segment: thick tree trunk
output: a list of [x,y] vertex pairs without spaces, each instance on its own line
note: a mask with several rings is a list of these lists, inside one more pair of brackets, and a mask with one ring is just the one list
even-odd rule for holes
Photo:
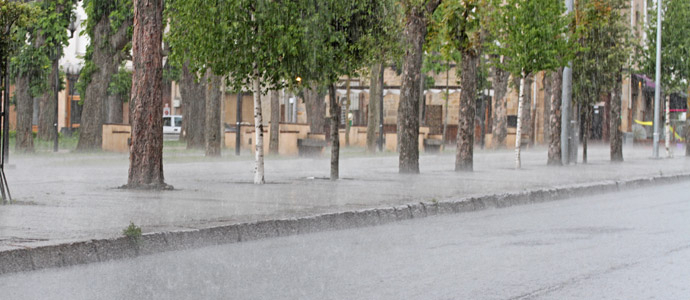
[[547,165],[555,165],[559,166],[562,165],[561,138],[561,119],[562,117],[561,112],[562,92],[561,94],[562,86],[562,76],[563,70],[561,67],[558,71],[551,74],[552,81],[551,85],[550,108],[549,119],[550,135]]
[[254,74],[255,78],[253,82],[254,113],[255,141],[255,167],[254,184],[265,184],[264,167],[264,146],[263,123],[261,99],[261,93],[258,68],[256,68]]
[[550,122],[551,103],[553,75],[552,77],[553,71],[548,74],[544,73],[543,82],[544,95],[543,102],[544,106],[542,122],[543,142],[548,146],[550,142],[551,129]]
[[351,89],[350,76],[347,76],[346,91],[345,112],[345,146],[348,147],[350,146],[350,116],[349,118],[350,113]]
[[206,84],[207,80],[206,76],[202,76],[197,83],[196,75],[189,70],[187,61],[182,68],[181,78],[179,84],[181,99],[183,109],[182,136],[187,143],[187,149],[200,149],[205,146],[205,140],[204,131],[205,127],[206,97]]
[[421,82],[421,78],[423,75],[421,71],[422,65],[423,46],[426,34],[426,20],[424,12],[419,10],[412,10],[407,16],[404,32],[404,40],[406,47],[403,64],[402,81],[400,98],[397,117],[397,131],[399,154],[399,173],[419,174],[419,145],[418,141],[419,135],[419,102],[422,96],[420,93],[422,91]]
[[222,77],[212,74],[209,68],[206,76],[209,80],[206,85],[205,106],[205,128],[204,132],[205,136],[205,156],[210,157],[217,157],[221,155],[221,149],[220,136],[221,132],[220,123],[220,109],[221,93]]
[[583,159],[583,164],[587,164],[588,141],[589,139],[591,128],[592,116],[592,112],[593,108],[591,105],[587,104],[583,109],[585,116],[584,132],[582,134],[582,139],[583,151],[582,155]]
[[526,78],[525,80],[526,75],[524,74],[520,77],[519,91],[518,108],[517,117],[517,121],[515,143],[515,165],[516,169],[521,169],[521,145],[522,125],[522,121],[524,103],[526,99],[525,90]]
[[[118,30],[113,34],[108,16],[104,16],[96,25],[94,29],[94,37],[92,41],[95,45],[102,45],[93,49],[92,58],[93,62],[96,66],[96,70],[92,73],[84,94],[82,97],[84,103],[80,127],[79,141],[77,145],[77,150],[86,151],[100,149],[102,145],[102,126],[107,117],[106,110],[107,89],[111,80],[113,74],[117,72],[119,66],[124,58],[124,53],[120,50],[129,42],[128,33],[127,35],[132,19],[125,20]],[[133,103],[130,103],[130,110],[137,105]],[[132,99],[136,98],[132,95]]]
[[340,146],[339,141],[339,133],[340,115],[341,111],[336,96],[336,91],[335,84],[329,84],[329,111],[331,118],[330,123],[331,153],[331,157],[330,180],[334,181],[339,179],[339,150]]
[[107,123],[123,123],[123,102],[119,95],[107,95],[107,103],[108,107],[107,114]]
[[305,100],[305,104],[307,112],[307,118],[310,128],[310,133],[324,133],[326,122],[325,116],[326,108],[325,102],[323,96],[318,93],[318,89],[314,84],[304,89],[303,92]]
[[477,77],[477,69],[480,57],[479,53],[471,52],[465,52],[462,56],[462,62],[461,97],[459,107],[459,122],[457,136],[457,145],[455,167],[455,171],[473,171],[474,126],[475,122],[476,104],[475,98],[477,93],[476,79]]
[[375,153],[376,147],[377,130],[379,122],[378,118],[379,116],[379,96],[382,96],[383,87],[379,83],[379,78],[383,77],[383,63],[374,63],[371,69],[370,88],[367,122],[367,134],[366,141],[367,151],[370,153]]
[[33,108],[33,98],[30,91],[30,78],[26,75],[22,75],[15,78],[15,83],[16,119],[16,140],[15,149],[20,152],[33,152],[34,148],[32,128]]
[[492,135],[492,148],[501,148],[505,147],[505,141],[507,134],[507,100],[506,96],[510,75],[510,73],[496,66],[492,67],[492,76],[494,92],[493,100],[494,100]]
[[162,88],[162,51],[161,47],[163,30],[162,23],[163,0],[134,0],[134,20],[132,44],[133,70],[132,97],[134,101],[133,120],[131,138],[129,175],[127,187],[132,188],[169,188],[164,182],[163,167]]
[[609,130],[611,134],[610,139],[610,158],[612,162],[622,162],[623,160],[622,144],[621,119],[621,105],[622,83],[622,74],[619,73],[616,77],[616,81],[611,102],[610,119],[610,128]]
[[49,81],[49,88],[43,95],[40,101],[38,121],[38,138],[41,140],[52,141],[55,137],[55,124],[57,121],[57,116],[55,115],[57,102],[56,99],[55,90],[58,84],[55,79],[56,77],[56,73],[59,72],[59,59],[55,59],[52,63]]
[[280,91],[275,90],[270,92],[270,108],[271,112],[270,119],[270,131],[269,150],[269,154],[274,155],[279,155],[279,136],[280,132],[279,128],[280,122]]

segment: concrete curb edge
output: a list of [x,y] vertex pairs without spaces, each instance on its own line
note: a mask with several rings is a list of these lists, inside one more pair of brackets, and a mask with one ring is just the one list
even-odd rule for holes
[[445,214],[452,214],[476,211],[492,208],[498,208],[566,199],[575,196],[585,196],[663,184],[675,183],[690,179],[690,173],[671,175],[662,175],[651,177],[643,177],[617,181],[609,181],[507,193],[487,195],[440,201],[424,202],[389,207],[332,213],[305,217],[260,221],[227,225],[193,230],[166,232],[146,233],[137,241],[127,237],[94,240],[31,248],[0,251],[0,274],[4,274],[108,261],[178,250],[198,248],[209,246],[333,230],[337,230],[380,225],[405,220]]

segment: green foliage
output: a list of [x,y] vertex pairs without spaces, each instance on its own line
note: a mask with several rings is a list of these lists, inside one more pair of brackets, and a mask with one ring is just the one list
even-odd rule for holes
[[122,232],[122,234],[137,243],[141,240],[142,232],[141,227],[137,226],[132,222],[130,222],[129,226],[125,228]]
[[565,9],[563,1],[545,0],[508,0],[504,1],[498,0],[495,5],[505,2],[492,12],[491,17],[495,22],[490,28],[496,39],[495,43],[489,43],[492,54],[502,55],[511,59],[505,61],[502,68],[508,71],[515,77],[525,77],[535,72],[555,69],[566,65],[572,55],[572,44],[567,37],[567,24],[569,24],[570,17],[564,15]]
[[209,67],[217,75],[228,75],[230,87],[236,90],[250,85],[259,76],[262,90],[275,89],[287,85],[296,85],[298,75],[305,82],[334,82],[340,75],[353,74],[366,63],[366,59],[374,58],[374,46],[381,43],[385,33],[393,31],[392,23],[384,23],[385,16],[395,15],[396,8],[393,1],[337,0],[320,1],[316,4],[307,0],[280,1],[258,0],[212,1],[198,0],[171,0],[166,9],[166,18],[170,20],[170,30],[165,39],[172,50],[170,58],[178,67],[188,60],[192,70],[201,74]]
[[[690,82],[690,1],[684,0],[664,0],[662,3],[662,39],[661,60],[662,88],[667,92],[672,92],[681,91],[687,88]],[[652,78],[655,76],[656,60],[656,38],[657,18],[656,5],[650,5],[648,13],[650,19],[648,25],[645,29],[648,37],[648,41],[645,48],[641,50],[639,65],[641,72]]]
[[624,15],[620,14],[620,10],[626,10],[626,0],[580,0],[577,7],[576,34],[578,38],[579,46],[573,61],[573,91],[574,99],[580,103],[589,104],[599,102],[599,97],[602,93],[611,91],[617,81],[621,80],[620,76],[623,68],[627,62],[630,54],[629,29]]
[[[127,43],[125,47],[121,49],[113,49],[108,38],[103,39],[97,46],[95,29],[96,25],[105,18],[110,23],[110,36],[116,33],[123,24],[128,24],[127,21],[133,19],[133,8],[131,0],[84,0],[84,8],[88,17],[86,21],[86,29],[81,34],[87,34],[92,42],[87,47],[84,59],[84,66],[81,71],[76,87],[81,97],[81,102],[85,101],[86,87],[90,84],[92,75],[98,70],[98,66],[93,62],[94,49],[97,47],[108,52],[112,55],[119,53],[128,53],[131,48],[131,43]],[[127,30],[127,39],[131,41],[132,31],[131,25]]]
[[5,58],[9,56],[15,42],[22,41],[16,36],[15,32],[33,24],[40,11],[37,7],[29,4],[7,0],[0,0],[0,66],[4,67]]
[[116,95],[126,103],[130,98],[132,83],[132,72],[128,70],[122,65],[117,73],[112,76],[111,81],[108,88],[108,93],[111,95]]

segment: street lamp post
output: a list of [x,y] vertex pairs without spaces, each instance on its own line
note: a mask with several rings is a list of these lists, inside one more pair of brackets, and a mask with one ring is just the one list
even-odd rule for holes
[[662,15],[661,12],[662,0],[657,0],[657,8],[656,49],[656,78],[655,86],[656,84],[654,105],[653,142],[653,158],[659,158],[659,134],[660,112],[661,72],[661,19]]
[[[561,159],[563,164],[570,164],[570,146],[569,144],[574,142],[571,135],[572,134],[570,121],[571,111],[570,111],[572,100],[572,64],[570,61],[563,71],[561,110]],[[573,11],[573,0],[565,0],[568,14]]]

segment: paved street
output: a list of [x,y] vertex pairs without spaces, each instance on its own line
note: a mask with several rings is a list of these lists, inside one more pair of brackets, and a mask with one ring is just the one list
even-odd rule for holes
[[446,199],[602,181],[682,173],[690,171],[690,160],[682,156],[671,159],[651,160],[651,147],[624,148],[626,163],[610,164],[608,154],[608,146],[594,146],[590,150],[590,164],[555,168],[546,166],[546,149],[538,148],[523,151],[523,170],[514,170],[514,153],[510,151],[476,151],[474,173],[457,173],[453,171],[454,154],[422,155],[420,160],[421,176],[398,175],[397,154],[368,156],[348,150],[343,155],[341,166],[342,181],[334,182],[323,180],[329,173],[328,155],[318,159],[267,158],[266,167],[267,185],[261,186],[252,185],[253,159],[248,155],[237,158],[231,155],[218,159],[206,159],[201,152],[165,151],[165,180],[175,187],[176,191],[133,191],[116,189],[126,182],[128,164],[127,155],[100,153],[65,153],[55,156],[48,154],[25,156],[11,156],[10,161],[14,167],[6,171],[16,204],[0,206],[0,250],[4,250],[120,236],[123,229],[132,221],[146,232],[181,230],[268,219],[287,218]]
[[0,276],[0,290],[4,299],[688,299],[690,295],[690,212],[689,182],[618,193],[407,221],[382,226],[285,237],[178,252],[171,252],[133,259]]

